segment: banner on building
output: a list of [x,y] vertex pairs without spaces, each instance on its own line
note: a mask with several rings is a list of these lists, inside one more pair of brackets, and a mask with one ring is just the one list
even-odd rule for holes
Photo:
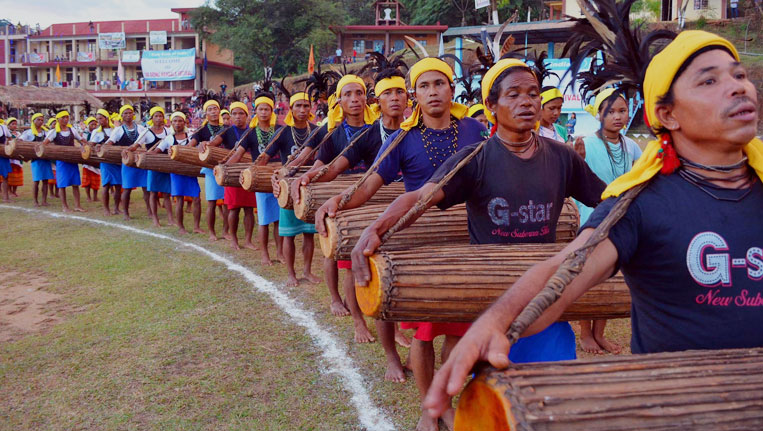
[[149,31],[149,41],[150,45],[165,45],[167,42],[167,31]]
[[76,61],[81,62],[94,62],[95,60],[95,53],[93,52],[81,51],[77,51]]
[[196,78],[195,48],[180,50],[161,50],[143,51],[141,61],[141,67],[143,75],[146,81],[167,81],[190,80]]
[[47,54],[33,52],[28,54],[29,62],[32,63],[43,63],[47,62]]
[[132,63],[139,62],[140,60],[140,51],[134,50],[124,50],[126,51],[122,51],[122,62],[128,63]]
[[475,9],[479,9],[490,6],[490,0],[475,0]]
[[99,47],[102,49],[125,49],[125,32],[115,32],[113,33],[99,33],[98,35]]

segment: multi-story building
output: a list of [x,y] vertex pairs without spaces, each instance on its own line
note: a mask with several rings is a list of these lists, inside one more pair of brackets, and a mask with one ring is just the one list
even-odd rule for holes
[[[123,103],[137,103],[142,99],[148,99],[168,110],[203,87],[219,92],[222,82],[233,89],[233,71],[240,68],[234,65],[234,53],[202,40],[197,32],[191,27],[188,15],[192,8],[170,9],[177,14],[177,18],[118,21],[104,21],[55,24],[43,29],[38,29],[10,24],[0,28],[0,85],[23,85],[77,87],[85,89],[104,102],[117,97]],[[195,78],[181,81],[144,81],[140,61],[143,51],[188,49],[195,48]],[[99,33],[125,33],[124,49],[103,49],[99,47]],[[162,45],[150,45],[150,32],[166,32],[166,42]],[[122,80],[117,80],[121,58]],[[56,77],[57,67],[60,72],[60,81]]]

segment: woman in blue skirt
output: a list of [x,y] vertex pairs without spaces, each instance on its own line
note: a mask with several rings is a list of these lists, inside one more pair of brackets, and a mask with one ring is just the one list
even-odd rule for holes
[[[147,129],[134,121],[134,108],[130,105],[123,105],[119,111],[119,116],[121,120],[121,125],[114,128],[106,144],[125,147],[129,147],[141,138],[147,133]],[[129,212],[130,196],[132,189],[140,187],[143,189],[143,196],[147,209],[147,213],[151,215],[151,209],[149,203],[149,195],[147,189],[147,171],[122,164],[121,172],[122,182],[122,192],[121,199],[123,204],[124,216],[124,220],[129,220],[130,216]]]
[[[66,191],[66,187],[72,187],[72,191],[75,201],[75,206],[74,211],[81,212],[86,212],[81,206],[79,187],[81,183],[80,178],[79,165],[56,160],[56,185],[60,192],[60,196],[64,212],[71,212],[67,202]],[[56,116],[57,122],[56,127],[48,132],[43,142],[43,145],[53,144],[63,146],[74,146],[76,141],[78,145],[84,140],[75,129],[69,127],[69,121],[70,117],[68,112],[64,110],[59,112]]]
[[[169,225],[176,225],[172,212],[170,200],[171,186],[171,181],[170,174],[148,170],[147,173],[147,188],[149,192],[149,198],[150,212],[154,226],[160,227],[158,212],[159,193],[164,194],[164,202],[163,207],[167,210]],[[150,109],[149,113],[150,119],[147,124],[148,130],[143,139],[132,144],[128,149],[130,151],[136,151],[142,143],[148,150],[155,149],[163,139],[169,135],[169,128],[165,127],[165,112],[163,108],[156,106]]]
[[[10,197],[8,179],[12,169],[11,166],[10,159],[3,157],[4,151],[0,156],[0,178],[1,176],[0,190],[2,194],[2,198],[3,202],[8,203],[10,202]],[[5,125],[0,125],[0,145],[4,145],[7,140],[12,139],[10,132]]]
[[[175,216],[181,234],[187,233],[183,221],[183,198],[187,196],[193,199],[192,204],[194,223],[194,233],[198,233],[202,234],[207,233],[200,226],[201,211],[200,194],[200,189],[197,178],[171,173],[171,196],[177,199],[175,206]],[[190,139],[186,126],[186,116],[181,112],[174,112],[170,118],[172,128],[169,135],[155,149],[151,150],[152,153],[167,152],[174,145],[189,145]]]
[[[48,206],[47,198],[48,194],[48,181],[54,179],[51,161],[47,160],[38,159],[31,161],[31,166],[33,181],[33,195],[36,206]],[[45,137],[43,130],[44,119],[42,113],[35,113],[31,118],[30,129],[23,132],[20,139],[23,141],[34,142],[40,142],[44,141]],[[40,204],[38,199],[40,182],[42,182],[42,203]]]
[[[120,208],[122,188],[121,165],[106,163],[100,163],[101,179],[101,185],[103,189],[102,201],[105,215],[109,216],[121,213]],[[110,115],[108,111],[104,109],[98,109],[95,118],[98,123],[98,127],[91,133],[89,141],[95,144],[96,151],[103,144],[107,142],[113,130],[113,126],[110,119]],[[110,208],[110,193],[113,193],[115,206],[113,212]]]

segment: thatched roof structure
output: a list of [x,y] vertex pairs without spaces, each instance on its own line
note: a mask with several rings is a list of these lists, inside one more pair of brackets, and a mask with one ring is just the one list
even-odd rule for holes
[[70,106],[81,105],[87,101],[94,108],[102,108],[103,102],[83,89],[75,88],[64,88],[42,87],[28,86],[24,87],[15,85],[9,86],[0,86],[0,103],[7,104],[15,107],[38,106]]

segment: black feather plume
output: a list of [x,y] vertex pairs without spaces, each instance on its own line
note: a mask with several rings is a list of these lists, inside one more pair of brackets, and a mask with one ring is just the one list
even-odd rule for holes
[[339,73],[335,71],[331,71],[321,72],[320,65],[316,65],[316,70],[306,78],[301,79],[294,82],[295,85],[303,82],[306,86],[306,90],[311,100],[327,99],[329,95],[333,92],[332,87],[333,85],[334,89],[336,84],[341,77]]

